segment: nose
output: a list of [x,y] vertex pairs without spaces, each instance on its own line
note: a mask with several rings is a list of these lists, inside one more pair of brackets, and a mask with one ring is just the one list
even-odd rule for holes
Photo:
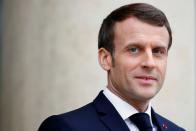
[[147,50],[144,54],[143,60],[142,63],[142,67],[148,69],[153,69],[155,66],[156,65],[155,62],[153,55],[152,50]]

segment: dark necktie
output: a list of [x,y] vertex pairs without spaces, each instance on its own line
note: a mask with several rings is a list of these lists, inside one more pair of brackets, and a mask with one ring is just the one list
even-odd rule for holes
[[148,114],[144,113],[137,113],[133,115],[128,118],[137,126],[140,131],[153,131],[152,126],[150,122],[150,118]]

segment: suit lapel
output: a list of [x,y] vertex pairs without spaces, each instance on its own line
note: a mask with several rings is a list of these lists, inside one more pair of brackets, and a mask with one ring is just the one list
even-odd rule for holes
[[100,118],[100,119],[102,122],[109,130],[114,131],[129,131],[129,129],[124,121],[114,107],[106,97],[104,95],[102,90],[97,97],[93,102],[93,104]]
[[170,128],[168,121],[167,121],[164,119],[159,115],[152,109],[152,119],[153,123],[157,126],[158,130],[159,131],[172,131]]

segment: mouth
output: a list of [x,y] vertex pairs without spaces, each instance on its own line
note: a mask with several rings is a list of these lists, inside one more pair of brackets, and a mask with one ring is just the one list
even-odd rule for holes
[[143,75],[141,76],[135,76],[136,79],[147,80],[145,81],[150,80],[157,81],[157,78],[152,76]]
[[147,75],[139,75],[141,76],[136,76],[134,77],[140,84],[145,85],[152,85],[153,83],[158,81],[158,79],[156,77]]

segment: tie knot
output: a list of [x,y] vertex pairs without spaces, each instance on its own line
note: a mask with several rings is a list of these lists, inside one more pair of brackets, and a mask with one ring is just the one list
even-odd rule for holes
[[133,115],[128,118],[138,127],[140,131],[152,131],[152,127],[150,122],[150,118],[148,114],[144,113],[137,113]]

